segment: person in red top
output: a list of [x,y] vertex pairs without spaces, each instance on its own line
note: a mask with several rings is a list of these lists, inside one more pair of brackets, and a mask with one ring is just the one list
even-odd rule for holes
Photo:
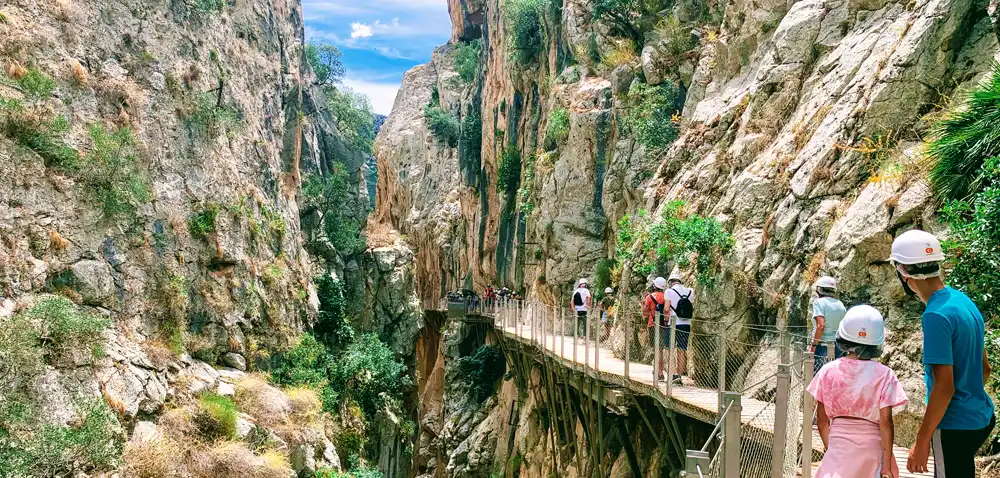
[[657,356],[660,356],[655,372],[656,376],[660,379],[664,378],[663,370],[664,366],[664,359],[662,351],[669,347],[669,328],[665,318],[670,315],[665,313],[669,306],[669,303],[665,297],[664,292],[667,286],[667,281],[662,277],[657,277],[653,282],[653,292],[647,295],[643,303],[643,313],[647,320],[647,325],[651,330],[650,339],[652,344],[655,339],[652,333],[654,331],[660,334],[660,347],[656,352]]

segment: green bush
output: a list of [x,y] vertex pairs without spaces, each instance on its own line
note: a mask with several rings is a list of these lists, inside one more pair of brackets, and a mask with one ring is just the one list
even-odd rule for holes
[[526,214],[531,214],[535,207],[534,200],[535,174],[534,169],[537,158],[535,155],[531,155],[525,163],[524,168],[524,177],[522,185],[517,191],[517,198],[519,210]]
[[82,184],[87,192],[100,206],[105,217],[110,218],[134,217],[139,206],[150,201],[151,195],[149,179],[143,170],[139,167],[140,155],[136,138],[129,128],[122,128],[112,133],[108,133],[99,125],[93,125],[90,129],[90,135],[93,142],[93,150],[84,157],[80,171]]
[[192,111],[188,114],[187,123],[195,135],[201,137],[214,136],[227,129],[234,130],[243,127],[243,113],[237,107],[224,103],[220,104],[217,94],[209,92],[199,95]]
[[501,162],[498,168],[496,189],[498,193],[502,193],[512,198],[519,186],[521,173],[521,152],[514,146],[510,146],[503,151]]
[[358,404],[369,422],[373,421],[377,412],[387,407],[398,410],[403,393],[410,388],[410,380],[406,373],[406,365],[395,359],[393,351],[374,334],[364,334],[347,347],[344,352],[333,365],[331,372],[331,387],[339,391],[343,399],[350,399]]
[[630,127],[637,140],[650,152],[661,150],[670,145],[678,135],[678,130],[674,120],[674,115],[678,113],[675,105],[678,93],[676,88],[669,80],[659,85],[651,87],[643,84],[638,84],[631,89],[625,101],[628,112],[625,119],[625,124]]
[[325,274],[316,280],[320,302],[318,317],[313,329],[316,338],[326,345],[328,349],[335,353],[354,341],[354,331],[346,315],[344,291],[343,283]]
[[296,346],[280,355],[271,371],[271,381],[277,384],[285,386],[306,386],[314,388],[322,388],[327,385],[329,369],[332,363],[331,357],[322,343],[318,342],[315,337],[309,334],[304,334]]
[[482,135],[482,119],[478,108],[475,108],[462,119],[461,134],[461,139],[465,157],[468,158],[474,158],[474,164],[478,165],[481,161]]
[[352,203],[350,177],[339,162],[331,170],[329,176],[311,175],[307,177],[303,187],[303,193],[306,199],[304,209],[313,208],[320,212],[323,219],[321,230],[309,230],[309,241],[315,244],[326,242],[333,246],[342,257],[349,257],[362,253],[368,247],[357,220],[349,215],[350,209],[344,206]]
[[66,143],[63,137],[69,130],[69,124],[65,117],[57,116],[49,119],[42,115],[29,113],[21,102],[17,100],[4,100],[0,97],[0,130],[6,136],[17,143],[35,152],[43,159],[45,166],[71,173],[79,170],[80,156],[77,151]]
[[942,200],[963,200],[983,187],[983,166],[987,159],[1000,156],[1000,63],[994,63],[992,73],[986,82],[970,92],[962,107],[956,109],[934,127],[931,140],[927,148],[927,154],[936,161],[930,173],[931,186]]
[[445,111],[439,106],[427,105],[424,110],[424,117],[432,134],[440,144],[450,147],[457,147],[461,129],[458,119],[453,115]]
[[6,319],[0,317],[0,396],[5,396],[9,392],[19,387],[39,372],[43,367],[41,344],[39,334],[23,313]]
[[[316,472],[315,478],[384,478],[384,475],[379,470],[371,468],[359,468],[344,472],[339,472],[335,470],[327,468],[322,468]],[[338,452],[341,448],[338,445]]]
[[543,45],[543,36],[542,16],[543,0],[507,0],[502,4],[503,12],[502,17],[507,20],[506,27],[509,40],[509,60],[517,65],[526,66],[534,63],[541,53]]
[[455,363],[458,383],[466,389],[470,395],[476,402],[481,403],[495,392],[496,384],[506,371],[506,362],[502,351],[498,346],[484,345],[479,347],[473,355],[459,358]]
[[200,12],[205,13],[210,13],[221,12],[224,8],[225,0],[194,0],[194,4],[196,9]]
[[71,426],[59,426],[43,424],[44,420],[38,416],[36,410],[25,401],[0,401],[0,469],[2,476],[21,477],[39,477],[74,476],[82,471],[93,474],[112,470],[119,464],[123,446],[124,431],[110,407],[102,401],[85,401],[77,404],[78,419]]
[[546,145],[549,150],[553,149],[558,145],[562,143],[568,138],[570,125],[569,116],[569,111],[565,108],[559,108],[552,111],[549,117],[546,132]]
[[324,44],[308,43],[305,48],[304,54],[307,62],[311,67],[316,76],[316,84],[320,86],[332,85],[340,82],[346,72],[343,62],[343,54],[336,46],[329,44]]
[[208,235],[216,232],[217,218],[220,211],[219,205],[213,202],[208,202],[201,206],[193,212],[188,221],[188,228],[190,233],[197,238],[204,238]]
[[610,25],[612,34],[624,36],[630,39],[636,52],[640,51],[643,45],[643,35],[639,27],[639,21],[645,11],[643,0],[596,0],[592,5],[592,14],[594,19]]
[[684,268],[690,265],[693,258],[698,283],[704,286],[713,287],[717,279],[716,272],[723,256],[731,250],[734,244],[733,238],[716,219],[686,213],[684,201],[672,201],[666,205],[659,221],[650,222],[646,213],[642,210],[636,218],[626,215],[618,222],[619,230],[617,248],[617,258],[623,263],[630,262],[634,271],[643,277],[657,273],[665,276],[672,262]]
[[356,92],[346,87],[327,88],[327,101],[335,117],[338,130],[354,150],[366,154],[371,154],[375,135],[375,116],[368,96]]
[[46,75],[36,68],[31,68],[27,72],[18,82],[23,93],[31,100],[45,99],[51,97],[56,87],[55,81],[50,77]]
[[479,58],[482,46],[482,39],[477,39],[467,42],[461,42],[457,44],[454,54],[454,67],[460,78],[463,82],[468,83],[472,82],[475,78],[479,68]]
[[209,442],[219,439],[225,439],[230,440],[235,438],[237,431],[236,426],[239,412],[231,398],[217,394],[211,393],[200,398],[198,404],[198,411],[193,418],[193,422],[202,438]]
[[99,345],[103,333],[111,324],[111,320],[82,311],[66,297],[54,296],[43,300],[23,313],[23,317],[30,321],[36,321],[39,325],[39,337],[42,344],[51,349],[56,355],[82,348],[90,348],[96,355],[100,355],[101,351]]

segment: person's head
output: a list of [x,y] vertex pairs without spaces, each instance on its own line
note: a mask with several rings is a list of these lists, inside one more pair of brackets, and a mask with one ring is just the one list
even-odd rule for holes
[[882,314],[876,309],[869,305],[859,305],[848,310],[838,327],[836,342],[837,347],[846,354],[855,354],[859,359],[868,360],[879,357],[882,353],[885,336],[884,320]]
[[941,265],[945,258],[939,241],[934,235],[920,230],[911,230],[902,234],[894,240],[889,261],[895,268],[897,275],[907,295],[919,297],[923,302],[927,302],[933,294],[944,287]]
[[682,283],[682,278],[679,272],[675,271],[673,272],[672,272],[667,280],[670,286],[676,285]]
[[614,293],[614,292],[613,288],[609,287],[607,287],[604,291],[604,292],[606,295],[610,295]]
[[653,284],[654,290],[665,290],[667,287],[667,280],[662,277],[658,277],[654,279]]
[[815,287],[818,297],[836,297],[837,289],[837,282],[833,277],[825,276],[818,279],[815,284]]
[[586,278],[581,278],[579,282],[579,287],[582,288],[589,288],[589,284]]

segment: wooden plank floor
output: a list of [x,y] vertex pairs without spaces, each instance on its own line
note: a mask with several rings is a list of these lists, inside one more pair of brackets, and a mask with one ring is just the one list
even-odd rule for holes
[[[544,347],[551,355],[562,360],[566,366],[589,369],[601,375],[608,374],[619,378],[635,391],[645,394],[657,389],[666,398],[668,389],[662,381],[654,386],[652,364],[631,362],[627,379],[625,375],[625,363],[604,346],[598,348],[596,342],[591,340],[589,344],[579,338],[574,349],[573,337],[545,333]],[[671,395],[677,411],[693,418],[711,423],[717,420],[719,395],[716,390],[700,388],[687,381],[684,385],[671,387]],[[741,420],[745,425],[769,434],[773,434],[774,408],[772,404],[744,396],[741,400],[742,409]],[[502,328],[506,336],[538,346],[542,344],[541,332],[532,341],[532,332],[527,325]],[[894,452],[901,472],[900,478],[929,477],[933,474],[911,474],[906,471],[907,450],[898,446]],[[814,449],[822,449],[822,442],[817,429],[813,426],[812,441]],[[818,461],[812,468],[818,467]]]

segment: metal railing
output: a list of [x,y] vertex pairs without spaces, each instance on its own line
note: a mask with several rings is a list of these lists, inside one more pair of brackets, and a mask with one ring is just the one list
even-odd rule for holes
[[814,458],[813,402],[809,394],[803,392],[812,377],[815,364],[820,363],[805,347],[810,340],[803,328],[695,320],[680,325],[675,317],[661,319],[641,311],[637,303],[625,304],[610,311],[595,309],[579,313],[568,306],[556,307],[532,301],[510,300],[478,301],[472,297],[438,301],[437,308],[448,311],[448,316],[478,317],[493,324],[499,331],[531,344],[566,367],[659,398],[669,406],[685,414],[716,425],[711,437],[701,449],[686,451],[685,476],[760,477],[810,476]]

